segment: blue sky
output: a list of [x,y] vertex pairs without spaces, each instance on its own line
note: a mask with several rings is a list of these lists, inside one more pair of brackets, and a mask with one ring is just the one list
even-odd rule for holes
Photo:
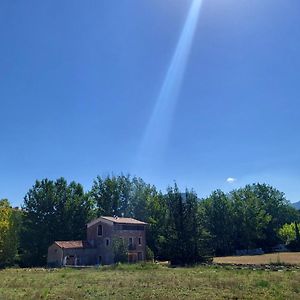
[[[7,197],[15,206],[19,204],[36,179],[65,177],[79,182],[88,190],[96,176],[122,172],[137,175],[163,189],[176,180],[181,188],[194,188],[201,198],[217,188],[228,191],[248,183],[266,182],[282,190],[290,201],[300,201],[300,162],[300,101],[300,2],[296,0],[203,0],[191,46],[184,59],[184,66],[177,67],[183,72],[181,77],[174,71],[178,81],[172,81],[178,90],[164,100],[174,103],[163,113],[154,113],[156,105],[175,53],[193,0],[162,0],[20,1],[3,0],[0,4],[0,189],[0,198]],[[146,133],[148,126],[152,126],[150,138]]]

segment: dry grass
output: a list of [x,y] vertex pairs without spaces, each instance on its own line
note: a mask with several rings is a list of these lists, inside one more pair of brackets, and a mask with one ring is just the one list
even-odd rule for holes
[[245,270],[233,270],[229,268],[209,267],[179,268],[170,268],[158,266],[124,266],[113,268],[89,269],[59,269],[55,270],[35,269],[11,269],[0,271],[0,299],[106,299],[300,299],[300,272],[272,272]]
[[216,263],[225,264],[259,264],[264,264],[279,263],[295,265],[300,265],[300,252],[285,252],[283,253],[276,253],[260,255],[246,256],[236,256],[222,257],[218,257],[214,258],[214,262]]

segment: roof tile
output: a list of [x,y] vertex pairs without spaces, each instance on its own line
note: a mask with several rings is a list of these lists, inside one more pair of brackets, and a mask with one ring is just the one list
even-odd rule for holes
[[114,222],[114,223],[123,224],[129,224],[142,225],[146,225],[147,223],[131,218],[117,217],[112,217],[104,216],[101,218]]
[[55,241],[55,243],[61,248],[72,249],[80,249],[93,248],[91,244],[89,242],[80,240],[81,241]]

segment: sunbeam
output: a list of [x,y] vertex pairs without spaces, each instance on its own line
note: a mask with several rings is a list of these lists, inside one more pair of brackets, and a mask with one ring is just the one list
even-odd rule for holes
[[194,0],[191,5],[182,31],[163,84],[154,108],[152,114],[145,131],[139,151],[137,161],[139,166],[147,161],[156,161],[160,159],[167,143],[173,116],[184,75],[190,52],[194,35],[196,30],[197,23],[203,0]]

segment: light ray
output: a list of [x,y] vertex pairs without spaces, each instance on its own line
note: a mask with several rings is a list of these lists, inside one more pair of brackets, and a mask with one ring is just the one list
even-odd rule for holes
[[171,124],[182,82],[192,44],[193,38],[195,34],[198,19],[203,0],[194,0],[191,4],[186,20],[168,70],[163,84],[144,135],[138,155],[138,164],[147,161],[156,161],[160,159],[167,143]]

